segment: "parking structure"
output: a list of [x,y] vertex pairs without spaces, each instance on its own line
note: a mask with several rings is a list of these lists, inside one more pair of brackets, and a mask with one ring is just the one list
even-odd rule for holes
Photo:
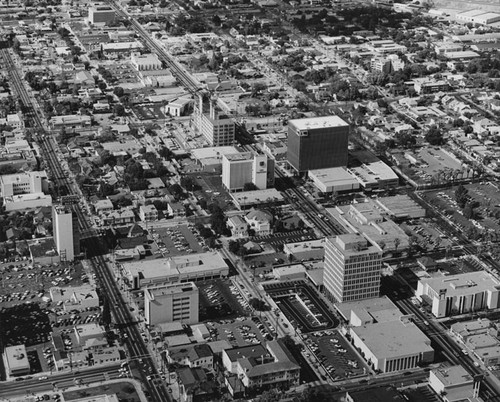
[[274,283],[264,285],[264,289],[273,299],[292,325],[296,328],[300,329],[302,333],[306,333],[333,328],[337,326],[339,322],[335,316],[328,308],[325,302],[321,300],[309,286],[303,282],[285,282],[283,283]]

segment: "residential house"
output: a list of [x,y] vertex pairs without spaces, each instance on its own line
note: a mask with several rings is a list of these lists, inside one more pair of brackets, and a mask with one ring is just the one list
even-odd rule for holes
[[248,234],[248,229],[247,231],[248,226],[245,220],[239,216],[237,215],[236,215],[229,218],[228,217],[227,224],[228,228],[230,229],[233,237],[246,237]]
[[180,402],[190,402],[202,400],[211,400],[211,396],[216,392],[216,383],[212,380],[208,380],[207,376],[201,367],[190,368],[190,367],[177,369],[177,375],[179,387],[179,398]]
[[260,210],[252,209],[245,217],[245,219],[252,230],[254,230],[256,236],[260,236],[267,235],[272,233],[272,229],[271,224],[272,226],[273,219],[272,215],[266,212]]
[[195,344],[193,345],[188,345],[175,348],[169,348],[166,354],[166,358],[169,364],[177,363],[191,368],[200,367],[209,371],[213,371],[213,353],[209,345],[205,344]]

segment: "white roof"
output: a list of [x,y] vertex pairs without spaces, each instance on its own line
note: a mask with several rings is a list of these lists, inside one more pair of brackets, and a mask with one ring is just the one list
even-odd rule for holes
[[422,284],[426,285],[435,291],[438,296],[441,289],[446,289],[446,296],[451,297],[471,294],[472,293],[476,294],[481,292],[490,291],[495,291],[500,290],[500,282],[488,272],[484,271],[477,272],[472,272],[454,275],[449,275],[435,278],[421,279]]
[[24,345],[16,345],[14,346],[6,347],[4,352],[7,363],[10,370],[13,371],[25,369],[29,369],[30,366],[25,347]]
[[358,327],[352,327],[351,330],[358,335],[358,336],[366,346],[379,360],[384,358],[388,359],[418,354],[433,351],[429,339],[413,322],[404,323],[398,320],[393,321],[370,324]]
[[210,147],[206,148],[192,149],[191,152],[192,156],[197,160],[209,158],[222,158],[222,155],[229,154],[234,154],[239,152],[238,149],[233,146],[222,146],[220,147]]
[[312,170],[308,173],[310,177],[317,180],[327,186],[337,185],[349,183],[357,184],[358,182],[356,178],[344,167],[336,167],[332,168],[328,168],[324,169]]
[[315,128],[330,127],[349,126],[344,120],[337,116],[323,116],[321,117],[317,117],[300,119],[290,120],[288,123],[293,126],[300,130],[315,129]]

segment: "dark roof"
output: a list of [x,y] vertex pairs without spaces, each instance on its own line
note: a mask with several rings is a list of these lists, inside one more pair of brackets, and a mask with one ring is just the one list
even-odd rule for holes
[[247,346],[225,350],[225,352],[231,361],[234,362],[241,358],[247,358],[258,357],[269,354],[266,348],[260,344],[255,345]]

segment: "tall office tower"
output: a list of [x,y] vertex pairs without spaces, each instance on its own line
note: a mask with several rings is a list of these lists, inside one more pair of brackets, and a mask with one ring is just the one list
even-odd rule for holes
[[287,158],[290,165],[299,173],[306,172],[310,170],[343,166],[347,166],[348,154],[348,147],[349,125],[337,116],[327,116],[292,120],[288,121],[288,143]]
[[334,237],[328,238],[325,247],[324,289],[327,297],[332,300],[338,302],[344,302],[360,300],[372,298],[379,296],[381,269],[382,251],[379,247],[368,242],[366,238],[359,234],[344,234]]
[[198,131],[207,141],[210,146],[226,146],[234,144],[235,136],[235,123],[231,117],[220,109],[217,99],[213,97],[208,100],[208,102],[205,102],[202,93],[198,97],[198,102],[195,101],[193,116],[195,127]]
[[116,13],[111,7],[107,5],[102,3],[103,4],[95,4],[89,7],[88,14],[88,19],[90,23],[97,25],[108,25],[116,20]]
[[[222,184],[230,191],[234,191],[243,190],[246,183],[253,183],[258,189],[263,190],[274,183],[274,164],[270,162],[271,158],[264,154],[259,154],[251,152],[244,152],[233,154],[224,154],[222,160]],[[271,163],[271,167],[267,166]]]
[[76,255],[80,254],[80,246],[79,244],[80,240],[78,223],[76,215],[72,211],[71,206],[65,205],[58,205],[53,206],[52,217],[54,242],[56,246],[56,249],[62,261],[73,261],[75,256]]
[[144,303],[144,312],[145,322],[149,325],[153,325],[172,322],[181,322],[185,324],[196,324],[199,320],[199,291],[196,285],[192,282],[176,283],[155,287],[145,289],[144,294],[145,298]]

